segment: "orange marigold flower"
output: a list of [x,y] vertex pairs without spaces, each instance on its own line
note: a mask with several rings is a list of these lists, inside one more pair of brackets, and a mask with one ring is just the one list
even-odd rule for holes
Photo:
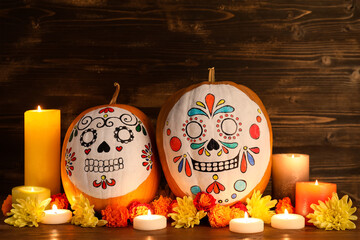
[[168,197],[163,197],[161,194],[160,196],[157,200],[153,200],[150,205],[151,205],[154,210],[155,214],[162,215],[166,217],[167,217],[169,211],[169,207],[172,201],[172,199]]
[[215,206],[215,202],[216,202],[215,198],[211,195],[205,192],[198,192],[194,200],[193,201],[195,206],[198,211],[203,210],[206,212],[210,211],[211,208]]
[[245,212],[247,212],[247,208],[246,207],[244,203],[243,205],[243,203],[239,201],[240,202],[238,202],[230,207],[233,208],[231,209],[237,208]]
[[277,203],[275,211],[277,214],[284,213],[285,211],[286,208],[288,212],[289,213],[294,213],[294,208],[291,203],[291,201],[289,197],[286,197],[281,200],[279,200],[278,205]]
[[66,193],[57,193],[59,194],[52,195],[51,198],[50,206],[54,205],[54,204],[56,205],[58,209],[68,209],[70,204],[69,203],[67,198],[65,194]]
[[7,213],[10,212],[11,208],[12,210],[12,195],[8,195],[6,199],[3,202],[2,207],[1,209],[4,216],[7,216]]
[[228,206],[222,206],[218,204],[217,204],[212,208],[211,208],[209,213],[208,216],[208,217],[211,227],[216,228],[226,227],[229,223],[231,219],[231,213],[232,209]]
[[117,205],[108,205],[105,209],[101,211],[102,217],[102,219],[107,221],[106,227],[125,227],[128,225],[129,213],[128,209],[125,207]]
[[150,210],[153,215],[154,212],[150,205],[145,203],[140,203],[139,201],[135,201],[131,203],[128,208],[129,210],[129,218],[132,224],[134,218],[137,216],[142,215],[146,215],[148,214],[148,210]]
[[231,208],[231,213],[230,215],[231,219],[238,218],[244,218],[245,212],[245,211],[239,208],[233,207],[235,208]]

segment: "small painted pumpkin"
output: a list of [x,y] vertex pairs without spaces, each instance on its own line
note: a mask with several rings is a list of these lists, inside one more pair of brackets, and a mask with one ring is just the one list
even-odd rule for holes
[[219,204],[230,205],[238,201],[244,201],[255,190],[264,191],[268,183],[271,173],[272,131],[270,121],[264,106],[256,94],[247,87],[230,82],[214,82],[214,68],[209,71],[209,82],[205,82],[188,87],[177,92],[168,99],[161,109],[157,122],[157,134],[156,139],[162,168],[170,188],[176,196],[194,195],[201,191],[206,192],[213,195]]
[[143,202],[149,202],[154,198],[159,184],[160,171],[153,141],[153,133],[147,117],[138,109],[128,105],[116,104],[116,100],[120,86],[115,82],[117,89],[110,104],[93,107],[82,112],[71,124],[64,139],[61,158],[61,174],[64,190],[71,204],[73,204],[73,198],[81,193],[88,198],[98,212],[109,204],[118,204],[126,207],[132,201],[137,200]]

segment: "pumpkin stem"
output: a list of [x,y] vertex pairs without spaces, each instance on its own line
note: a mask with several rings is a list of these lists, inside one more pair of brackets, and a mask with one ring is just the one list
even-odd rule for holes
[[115,81],[114,85],[116,88],[115,93],[114,93],[112,98],[110,102],[110,104],[116,104],[116,102],[118,95],[120,91],[120,85],[116,82]]
[[214,83],[215,81],[215,69],[213,66],[212,68],[208,68],[209,72],[209,75],[208,80],[210,83]]

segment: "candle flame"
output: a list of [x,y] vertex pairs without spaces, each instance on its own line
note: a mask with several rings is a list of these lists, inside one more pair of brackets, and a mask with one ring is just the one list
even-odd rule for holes
[[34,188],[32,186],[30,189],[31,192],[34,192]]
[[37,110],[39,112],[41,112],[41,108],[39,104]]
[[316,180],[315,185],[318,185],[318,180]]
[[147,213],[148,217],[150,215],[152,215],[150,210],[148,210],[148,215]]
[[245,210],[244,218],[246,219],[250,218],[248,216],[248,214]]
[[56,211],[58,209],[56,204],[53,204],[52,206],[52,210]]
[[289,214],[287,209],[285,209],[284,214],[287,215]]
[[293,153],[292,156],[293,159],[295,157]]

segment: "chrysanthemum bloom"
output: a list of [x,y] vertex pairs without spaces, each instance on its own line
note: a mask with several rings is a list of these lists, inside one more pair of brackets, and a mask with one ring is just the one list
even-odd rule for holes
[[161,194],[160,197],[157,199],[152,201],[150,205],[151,205],[154,210],[155,214],[162,215],[166,217],[168,217],[167,216],[169,212],[169,207],[172,201],[172,199],[168,197],[163,197]]
[[348,197],[348,195],[343,196],[342,199],[339,200],[337,193],[333,193],[332,198],[325,202],[319,201],[318,200],[319,204],[311,204],[310,208],[311,207],[314,211],[314,213],[309,213],[306,217],[311,219],[307,222],[312,223],[319,228],[323,228],[326,230],[338,230],[355,229],[356,225],[350,220],[357,220],[357,216],[352,214],[356,212],[356,207],[352,207],[352,201]]
[[75,197],[74,198],[74,203],[71,207],[74,211],[73,213],[74,215],[71,220],[71,224],[78,225],[82,227],[90,227],[103,226],[108,222],[105,220],[100,220],[96,217],[95,216],[94,206],[90,204],[89,200],[81,194],[79,196]]
[[292,206],[291,201],[289,197],[285,197],[285,198],[279,200],[279,201],[276,206],[275,212],[277,213],[275,214],[280,214],[285,212],[285,208],[288,212],[289,213],[294,213],[295,211],[294,207]]
[[122,206],[116,205],[108,205],[105,209],[101,211],[102,217],[102,219],[107,221],[106,227],[124,227],[128,226],[129,212],[127,208]]
[[269,195],[262,197],[261,198],[262,194],[258,191],[255,191],[250,199],[248,198],[246,199],[248,212],[251,217],[258,218],[262,219],[265,223],[270,223],[271,221],[271,217],[276,213],[270,209],[276,206],[277,200],[271,200],[271,196]]
[[7,212],[8,214],[12,208],[12,195],[8,195],[6,199],[3,202],[2,207],[1,209],[4,216],[7,216]]
[[216,199],[211,195],[205,192],[198,192],[194,200],[194,204],[197,210],[204,210],[205,212],[209,212],[211,208],[215,206]]
[[132,224],[134,218],[137,216],[142,215],[147,215],[149,210],[150,210],[153,215],[154,212],[150,205],[145,203],[142,203],[138,201],[135,201],[131,203],[128,208],[129,212],[129,218]]

